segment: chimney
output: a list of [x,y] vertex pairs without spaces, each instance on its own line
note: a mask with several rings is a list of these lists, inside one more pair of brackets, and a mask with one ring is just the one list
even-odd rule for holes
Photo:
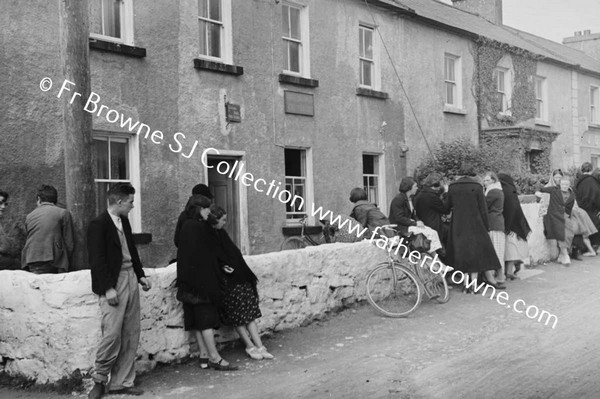
[[587,55],[600,61],[600,33],[592,33],[589,29],[587,30],[574,32],[574,36],[565,38],[563,40],[563,44],[572,48],[577,49],[587,54]]
[[503,11],[502,0],[452,0],[454,6],[462,10],[476,14],[492,23],[496,25],[503,25]]

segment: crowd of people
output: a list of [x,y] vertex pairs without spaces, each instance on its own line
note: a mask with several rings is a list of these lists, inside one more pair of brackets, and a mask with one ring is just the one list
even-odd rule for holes
[[[430,241],[429,252],[436,252],[443,261],[466,275],[463,291],[470,294],[469,280],[481,279],[497,289],[505,289],[507,280],[518,279],[516,275],[528,255],[526,242],[531,230],[521,207],[515,182],[509,174],[488,171],[478,175],[471,164],[465,163],[449,185],[440,173],[430,173],[419,185],[412,177],[405,177],[400,181],[399,192],[391,202],[388,219],[375,204],[367,201],[367,193],[361,188],[355,188],[351,191],[350,200],[354,205],[350,216],[371,233],[383,225],[394,224],[398,234],[407,238],[422,234]],[[580,259],[579,253],[583,252],[582,256],[595,256],[600,242],[600,180],[593,176],[591,163],[583,163],[580,176],[565,176],[560,169],[553,172],[547,185],[536,192],[542,203],[541,209],[544,215],[544,234],[548,240],[554,240],[559,249],[558,262],[569,266],[571,258]],[[575,190],[570,188],[573,179]]]

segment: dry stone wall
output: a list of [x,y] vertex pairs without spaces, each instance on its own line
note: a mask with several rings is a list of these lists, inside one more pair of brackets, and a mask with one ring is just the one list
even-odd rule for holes
[[[57,275],[36,275],[21,271],[0,271],[0,369],[10,374],[31,378],[40,383],[54,382],[79,370],[85,373],[92,367],[100,334],[100,316],[97,297],[91,292],[90,273],[86,271]],[[259,278],[259,292],[263,316],[259,321],[260,331],[276,331],[300,326],[354,302],[365,299],[365,276],[373,265],[386,259],[385,251],[365,242],[353,244],[336,244],[246,257],[247,261]],[[183,330],[182,309],[175,297],[175,264],[165,268],[145,270],[154,287],[148,292],[141,291],[142,315],[142,330],[137,367],[142,370],[151,369],[158,362],[173,362],[188,356],[196,350],[190,343],[190,336]],[[538,204],[523,204],[523,210],[533,230],[528,242],[530,263],[544,262],[556,256],[557,250],[543,237],[543,225],[538,213]],[[220,328],[218,341],[224,342],[236,339],[235,333],[229,328]]]

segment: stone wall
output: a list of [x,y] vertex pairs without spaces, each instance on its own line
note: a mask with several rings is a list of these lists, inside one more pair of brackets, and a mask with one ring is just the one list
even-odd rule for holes
[[[97,297],[91,292],[90,273],[85,271],[59,275],[35,275],[20,271],[0,271],[0,364],[7,373],[32,378],[41,383],[56,381],[78,369],[85,372],[92,366],[100,333]],[[245,257],[259,278],[259,291],[263,316],[259,321],[259,327],[262,332],[298,327],[344,306],[365,299],[365,276],[373,265],[386,259],[385,252],[366,242],[352,244],[335,244],[307,248],[303,250],[279,252]],[[152,369],[158,361],[166,363],[184,358],[196,349],[189,345],[190,337],[183,330],[182,308],[175,298],[174,282],[177,269],[172,265],[166,268],[145,269],[154,287],[148,292],[142,292],[142,332],[139,350],[138,368],[144,370]],[[529,238],[529,263],[533,264],[550,260],[557,256],[555,245],[545,241],[538,203],[521,205],[533,231]],[[221,328],[217,338],[219,342],[233,341],[237,336],[228,328]]]
[[[78,369],[85,373],[92,366],[100,333],[100,315],[96,295],[92,294],[89,270],[57,275],[36,275],[21,271],[0,271],[0,362],[7,373],[35,379],[39,383],[54,382]],[[259,278],[259,291],[263,316],[259,321],[259,327],[262,332],[298,327],[329,312],[365,298],[365,276],[375,263],[386,260],[385,252],[365,242],[356,244],[335,244],[309,248],[302,250],[272,253],[247,257],[247,262]],[[172,362],[190,355],[190,337],[183,330],[182,309],[175,297],[174,281],[176,276],[176,266],[172,265],[166,268],[145,270],[154,287],[148,292],[141,291],[142,313],[142,332],[138,355],[138,368],[144,370],[154,367],[157,362]],[[220,328],[217,339],[221,342],[233,340],[237,336],[228,328]]]

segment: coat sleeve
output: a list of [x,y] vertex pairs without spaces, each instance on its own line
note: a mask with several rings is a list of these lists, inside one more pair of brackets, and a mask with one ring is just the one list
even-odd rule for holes
[[488,211],[486,199],[485,197],[482,189],[478,189],[476,190],[478,209],[479,207],[479,212],[486,229],[489,231],[489,226]]
[[69,261],[69,265],[71,266],[72,256],[74,249],[74,240],[73,231],[72,218],[70,212],[65,211],[63,216],[62,225],[62,233]]
[[416,222],[410,217],[410,214],[407,214],[406,209],[407,206],[406,201],[404,198],[397,196],[392,200],[390,207],[390,213],[389,218],[392,223],[401,226],[415,226]]
[[350,215],[353,218],[359,222],[361,226],[366,227],[367,227],[368,221],[367,212],[365,212],[358,210],[356,206],[352,211]]
[[87,242],[89,261],[92,275],[92,279],[96,281],[98,289],[96,293],[103,296],[109,288],[115,288],[109,286],[109,277],[107,259],[105,251],[106,245],[106,236],[104,226],[100,220],[93,220],[88,227],[87,236]]

